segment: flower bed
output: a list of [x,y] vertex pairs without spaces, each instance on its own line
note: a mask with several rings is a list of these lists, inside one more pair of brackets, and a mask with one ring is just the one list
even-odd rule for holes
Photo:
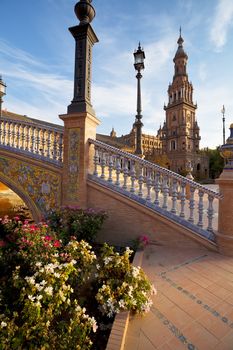
[[[79,240],[74,236],[61,238],[52,225],[44,223],[37,225],[31,225],[16,218],[10,221],[6,216],[0,223],[0,337],[1,349],[83,349],[90,349],[101,350],[105,348],[111,324],[115,314],[122,310],[131,310],[142,313],[147,311],[150,306],[150,295],[154,290],[141,268],[130,265],[130,258],[132,251],[128,249],[121,255],[112,248],[105,244],[97,257],[90,244],[83,240]],[[95,224],[92,215],[91,220],[93,227],[99,227],[99,222]],[[87,222],[91,217],[82,218],[83,222]],[[95,218],[100,221],[103,217]]]

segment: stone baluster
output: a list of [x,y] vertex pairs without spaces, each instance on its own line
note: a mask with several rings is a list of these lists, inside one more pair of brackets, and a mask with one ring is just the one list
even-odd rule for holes
[[41,146],[40,153],[43,157],[45,154],[45,147],[46,141],[45,139],[46,129],[42,129],[41,131],[42,135],[41,140]]
[[180,207],[181,205],[180,212],[180,217],[183,218],[185,217],[185,212],[184,212],[186,197],[186,184],[185,182],[181,182],[181,186],[180,201]]
[[192,186],[190,186],[190,196],[189,203],[190,215],[188,221],[192,223],[194,222],[194,216],[195,202],[194,198],[195,188]]
[[208,203],[209,203],[207,211],[208,223],[208,225],[207,230],[211,232],[213,231],[213,225],[212,227],[213,221],[214,212],[213,207],[213,203],[214,197],[210,195],[208,195]]
[[98,148],[99,147],[95,146],[95,151],[93,159],[94,161],[94,170],[93,174],[94,176],[98,176],[98,172],[99,156]]
[[26,135],[25,146],[25,150],[28,151],[29,151],[30,137],[30,128],[27,124],[26,129]]
[[129,173],[128,168],[128,160],[126,157],[124,160],[123,175],[124,180],[123,185],[123,189],[125,189],[126,191],[127,187],[128,173]]
[[7,146],[10,146],[11,144],[11,128],[12,122],[8,122],[7,135]]
[[53,147],[52,152],[53,156],[53,160],[57,160],[57,132],[55,132],[57,131],[53,132]]
[[112,154],[109,154],[109,159],[108,170],[109,174],[108,178],[108,182],[112,183],[113,181],[112,177],[113,165],[113,158]]
[[150,202],[151,202],[151,194],[152,182],[151,175],[151,171],[152,170],[148,169],[146,180],[147,193],[146,200]]
[[101,155],[101,174],[100,178],[103,179],[105,179],[105,167],[106,163],[104,150],[102,150]]
[[25,138],[25,125],[21,124],[21,128],[20,139],[20,149],[23,150],[25,149],[25,144],[24,146]]
[[160,184],[160,173],[158,172],[156,172],[155,177],[154,184],[155,198],[154,203],[155,205],[159,205],[159,200]]
[[166,175],[164,175],[163,180],[163,184],[162,188],[163,194],[163,203],[162,207],[163,209],[167,209],[167,203],[169,190],[168,183],[168,176]]
[[20,127],[21,127],[19,123],[17,125],[16,140],[16,148],[19,149],[20,147]]
[[40,131],[41,129],[40,128],[36,128],[36,154],[39,154],[40,150]]
[[7,123],[4,119],[3,124],[3,142],[2,142],[5,147],[6,144],[6,127]]
[[133,161],[132,160],[131,165],[130,173],[131,183],[130,192],[133,193],[135,192],[135,185],[136,175],[135,166],[135,162]]
[[139,187],[138,196],[141,197],[142,197],[143,193],[142,191],[142,187],[144,182],[143,169],[143,165],[140,164],[139,167],[139,172],[138,181]]
[[171,212],[174,214],[176,214],[176,210],[177,198],[178,194],[177,189],[177,180],[175,179],[173,179],[172,184],[172,207]]
[[13,149],[15,146],[15,129],[16,123],[14,122],[13,121],[12,126],[11,139],[11,143],[10,145]]
[[63,161],[63,135],[61,132],[59,135],[59,160],[58,158],[59,162],[61,162]]
[[201,190],[199,190],[198,193],[199,197],[198,208],[198,223],[197,225],[202,228],[203,226],[203,214],[204,210],[203,201],[204,192]]
[[116,161],[116,180],[115,184],[118,186],[120,185],[120,181],[119,178],[120,180],[121,166],[120,158],[121,157],[117,156]]
[[47,140],[46,144],[47,150],[47,156],[48,158],[52,158],[51,155],[51,135],[52,131],[50,130],[48,130],[47,135]]
[[34,153],[35,147],[35,128],[33,125],[31,128],[31,141],[30,150],[33,154]]

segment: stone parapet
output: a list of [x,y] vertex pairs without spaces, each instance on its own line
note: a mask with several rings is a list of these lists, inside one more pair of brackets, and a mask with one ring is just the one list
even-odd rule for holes
[[219,179],[215,180],[219,185],[219,192],[223,195],[223,199],[219,201],[219,213],[218,232],[216,235],[219,252],[226,255],[233,256],[233,169],[225,168],[222,173]]

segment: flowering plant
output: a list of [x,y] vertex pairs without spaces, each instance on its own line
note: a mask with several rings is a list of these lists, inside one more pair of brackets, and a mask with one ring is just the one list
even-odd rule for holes
[[[2,345],[2,349],[23,349],[27,348],[36,349],[90,349],[92,344],[90,337],[91,331],[95,332],[97,328],[95,319],[86,314],[86,309],[81,307],[74,295],[74,290],[70,284],[69,281],[72,274],[77,274],[77,261],[73,260],[65,263],[60,263],[54,256],[50,263],[46,264],[38,261],[35,265],[35,271],[33,275],[23,277],[20,266],[17,266],[13,274],[13,285],[18,294],[17,304],[10,311],[7,307],[0,316],[0,324],[1,328],[0,337],[0,342]],[[1,305],[2,310],[4,305]]]
[[155,289],[143,271],[140,267],[135,267],[130,264],[130,257],[133,251],[128,248],[125,251],[122,256],[118,252],[114,252],[114,248],[105,244],[103,248],[99,265],[97,265],[97,278],[100,286],[97,293],[96,298],[100,305],[103,314],[106,314],[110,317],[121,310],[128,310],[140,313],[148,312],[152,303],[150,296],[155,293]]
[[93,242],[104,221],[108,217],[105,211],[99,210],[95,210],[91,208],[86,209],[82,209],[78,207],[74,207],[68,206],[60,209],[51,211],[48,216],[48,221],[51,228],[56,231],[58,235],[63,241],[67,243],[71,236],[75,236],[79,240],[83,239],[88,242]]

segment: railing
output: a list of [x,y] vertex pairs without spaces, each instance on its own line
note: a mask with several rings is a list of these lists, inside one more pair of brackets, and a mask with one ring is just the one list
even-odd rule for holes
[[19,152],[36,158],[45,160],[57,164],[61,164],[63,160],[63,127],[56,125],[52,126],[51,124],[38,121],[25,121],[10,119],[6,117],[1,117],[0,122],[0,147],[9,150],[15,150]]
[[219,193],[188,179],[169,170],[161,167],[155,164],[144,160],[132,154],[121,151],[100,141],[89,139],[90,144],[94,144],[95,149],[95,153],[93,161],[94,169],[93,173],[89,174],[89,178],[102,184],[154,210],[176,222],[192,230],[210,240],[215,241],[214,229],[217,228],[217,214],[214,208],[218,205],[218,201],[221,197]]

